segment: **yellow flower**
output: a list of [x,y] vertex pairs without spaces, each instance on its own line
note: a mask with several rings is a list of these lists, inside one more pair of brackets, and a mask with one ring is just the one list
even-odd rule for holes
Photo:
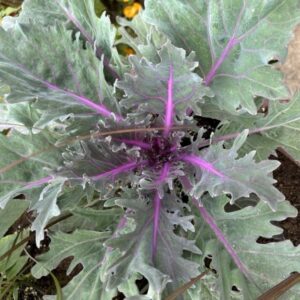
[[134,5],[130,5],[124,8],[123,11],[124,16],[130,19],[131,19],[136,15],[137,15],[142,8],[142,5],[139,3],[135,2],[135,3],[132,4]]
[[135,53],[134,49],[130,48],[131,47],[126,47],[124,50],[124,51],[126,55],[127,56],[135,54]]

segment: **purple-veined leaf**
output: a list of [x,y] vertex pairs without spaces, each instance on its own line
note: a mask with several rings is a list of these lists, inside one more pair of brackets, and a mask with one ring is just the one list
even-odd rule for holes
[[[191,198],[193,205],[197,208],[202,218],[214,233],[216,236],[218,240],[224,247],[233,260],[236,265],[243,274],[249,279],[251,279],[248,271],[229,242],[228,242],[226,238],[220,229],[217,225],[215,221],[203,205],[203,204],[193,197]],[[181,181],[185,190],[185,191],[189,191],[192,187],[192,185],[189,181],[187,177],[183,177],[182,176]]]
[[[165,277],[165,285],[167,278],[171,279],[175,286],[185,279],[193,277],[198,273],[197,266],[182,257],[183,250],[195,253],[200,253],[199,249],[194,247],[193,242],[177,235],[173,232],[175,224],[181,226],[187,230],[193,230],[193,226],[190,221],[191,219],[171,212],[176,212],[181,210],[179,203],[172,196],[168,195],[161,199],[160,206],[160,224],[157,236],[157,250],[154,258],[151,253],[154,222],[153,211],[155,205],[153,196],[158,195],[158,193],[153,193],[146,197],[139,197],[132,191],[126,196],[115,201],[117,205],[131,210],[127,215],[128,220],[134,220],[134,225],[127,222],[128,229],[126,233],[121,233],[117,236],[106,242],[106,245],[114,249],[119,249],[118,256],[114,250],[107,262],[106,278],[108,281],[108,287],[116,286],[133,273],[137,272],[144,275],[148,279],[150,286],[149,290],[154,290],[157,296],[160,292],[157,285],[158,280],[157,275]],[[153,269],[154,266],[157,270]]]
[[[257,243],[257,239],[261,236],[268,238],[282,234],[282,229],[272,224],[272,221],[278,221],[283,220],[288,217],[294,217],[297,213],[295,208],[290,205],[287,201],[279,203],[276,212],[272,211],[267,204],[256,199],[252,198],[254,205],[246,205],[239,209],[228,210],[230,199],[224,196],[215,198],[205,196],[202,200],[203,205],[247,269],[251,278],[251,281],[246,280],[233,262],[230,256],[217,239],[215,234],[198,213],[195,222],[196,232],[200,231],[196,237],[197,244],[203,251],[203,258],[208,256],[212,259],[211,266],[217,271],[218,275],[215,279],[215,289],[220,293],[219,298],[228,300],[235,295],[243,299],[255,299],[264,292],[289,276],[291,272],[297,271],[297,262],[300,254],[299,247],[293,246],[291,242],[287,240],[263,244]],[[289,299],[297,300],[300,293],[299,286],[295,286],[284,295]],[[232,293],[232,286],[236,286],[240,291],[239,293]],[[196,257],[195,262],[199,261]]]
[[[50,179],[49,174],[49,170],[55,170],[62,162],[61,154],[54,147],[55,151],[47,151],[40,153],[38,157],[34,157],[30,160],[30,155],[40,149],[44,149],[48,147],[52,148],[55,141],[47,132],[43,131],[35,135],[24,135],[15,131],[14,131],[7,136],[0,134],[0,144],[1,154],[4,159],[1,160],[0,169],[0,178],[1,182],[0,197],[0,207],[3,208],[10,199],[21,193],[30,193],[30,189],[25,188],[27,184],[35,186],[40,183],[46,183]],[[15,163],[20,161],[21,163],[17,170],[13,167]],[[28,159],[23,159],[24,157],[28,157]],[[40,180],[44,178],[42,182]]]
[[202,196],[204,192],[208,191],[213,198],[223,194],[230,194],[232,202],[241,197],[249,197],[251,193],[256,194],[262,201],[266,202],[275,210],[277,203],[286,199],[273,185],[275,182],[271,175],[272,171],[279,166],[279,162],[274,160],[267,160],[256,163],[254,159],[255,152],[253,151],[241,158],[238,158],[238,151],[245,142],[248,134],[247,129],[235,139],[231,148],[227,149],[223,149],[223,142],[211,145],[210,147],[199,151],[199,155],[203,160],[211,165],[219,173],[225,176],[218,176],[205,168],[201,168],[195,164],[196,176],[188,174],[193,186],[191,193],[194,197],[198,199]]
[[[160,230],[159,226],[161,209],[161,196],[158,190],[157,192],[156,190],[155,195],[153,201],[153,232],[151,250],[152,254],[152,258],[155,259],[156,254],[157,250],[157,244],[158,234]],[[169,175],[170,167],[169,163],[165,163],[159,177],[155,182],[158,186],[164,183],[168,176]]]
[[169,131],[172,126],[173,121],[174,117],[174,102],[173,98],[174,82],[174,69],[172,64],[171,63],[169,70],[169,77],[167,85],[167,98],[165,108],[165,116],[164,120],[165,132],[164,131],[165,137],[169,132]]
[[293,99],[287,102],[270,102],[268,105],[268,111],[266,115],[260,114],[256,116],[250,116],[246,118],[232,118],[230,123],[225,124],[218,130],[216,132],[212,140],[229,140],[235,137],[243,130],[247,128],[249,129],[249,136],[239,153],[244,154],[250,152],[248,151],[256,150],[256,159],[259,160],[267,159],[270,154],[278,147],[281,147],[287,151],[299,164],[300,160],[300,139],[298,138],[300,125],[300,98],[297,94]]
[[219,108],[232,112],[237,109],[255,114],[257,110],[253,100],[257,96],[265,97],[271,100],[286,99],[289,94],[282,81],[282,77],[279,71],[268,65],[269,61],[276,59],[283,61],[287,50],[282,45],[287,45],[293,30],[300,19],[299,8],[299,2],[292,0],[277,0],[263,1],[241,0],[226,0],[221,2],[217,0],[204,1],[200,0],[185,1],[175,0],[164,1],[146,0],[145,5],[144,19],[155,26],[166,34],[176,46],[182,47],[188,52],[195,51],[197,59],[200,63],[199,71],[206,84],[210,85],[216,95],[214,102],[218,104]]
[[198,104],[204,101],[203,96],[212,96],[211,91],[202,84],[202,80],[197,74],[192,72],[198,64],[193,60],[194,56],[193,53],[186,57],[186,52],[182,49],[177,48],[167,42],[157,51],[161,61],[156,65],[144,58],[141,59],[137,56],[130,56],[129,60],[132,65],[132,74],[126,74],[124,79],[116,84],[125,92],[126,98],[121,101],[121,105],[130,110],[133,116],[140,119],[140,115],[159,114],[162,123],[165,123],[167,133],[172,123],[176,124],[175,120],[176,116],[180,122],[187,117],[186,112],[189,108],[196,112],[200,112]]
[[[94,112],[105,118],[115,116],[117,121],[121,119],[119,107],[116,101],[109,91],[108,85],[105,81],[103,73],[103,64],[95,56],[91,46],[84,50],[78,36],[72,41],[71,32],[59,25],[47,29],[31,24],[30,26],[24,25],[16,28],[13,35],[8,31],[0,30],[0,40],[4,41],[0,48],[0,81],[10,86],[10,92],[4,96],[8,103],[35,101],[35,107],[44,112],[43,118],[49,122],[70,114],[80,114],[90,112]],[[48,42],[49,38],[53,43],[50,50]],[[18,52],[19,45],[22,45],[22,52]],[[82,68],[81,61],[85,61],[85,68]],[[35,41],[39,39],[39,45]],[[34,61],[30,58],[34,56]]]
[[15,23],[23,23],[27,24],[31,22],[37,22],[43,26],[52,26],[58,23],[63,24],[68,23],[71,28],[80,33],[81,37],[93,48],[98,58],[100,58],[104,55],[103,59],[105,71],[114,79],[119,78],[120,67],[120,59],[114,45],[116,30],[112,25],[108,17],[104,13],[100,18],[95,14],[94,0],[87,0],[83,1],[79,0],[56,0],[52,1],[42,0],[25,0],[22,6],[21,14],[15,19]]
[[50,251],[38,257],[37,259],[39,263],[32,268],[32,273],[34,277],[39,278],[48,274],[50,269],[51,270],[55,269],[63,259],[69,257],[69,253],[73,253],[73,257],[72,262],[67,270],[67,274],[70,274],[77,264],[81,263],[84,269],[77,275],[73,279],[63,290],[64,299],[70,300],[77,296],[80,299],[103,299],[108,300],[116,295],[116,291],[106,291],[100,280],[101,264],[105,250],[102,243],[110,236],[110,232],[103,232],[79,229],[71,233],[64,233],[59,231],[50,235],[51,241]]

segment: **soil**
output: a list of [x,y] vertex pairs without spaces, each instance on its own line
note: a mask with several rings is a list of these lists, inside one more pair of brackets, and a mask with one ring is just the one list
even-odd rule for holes
[[[294,163],[283,155],[279,153],[279,158],[282,164],[274,173],[274,176],[278,181],[276,185],[279,190],[283,193],[288,201],[295,207],[300,211],[300,168]],[[285,239],[290,239],[296,247],[300,244],[300,214],[299,212],[297,218],[289,218],[283,221],[279,222],[280,227],[284,228],[284,232],[283,234]]]

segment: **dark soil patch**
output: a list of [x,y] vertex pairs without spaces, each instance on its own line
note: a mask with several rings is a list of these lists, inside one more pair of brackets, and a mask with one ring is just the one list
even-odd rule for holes
[[[278,180],[276,187],[284,194],[286,198],[293,206],[300,210],[300,168],[293,162],[280,153],[279,154],[279,158],[282,164],[274,173],[274,177]],[[283,221],[279,222],[280,226],[284,229],[284,237],[291,240],[296,247],[300,244],[300,213],[297,214],[299,215],[295,218],[289,218]]]
[[261,237],[256,241],[259,243],[263,243],[278,242],[286,239],[290,239],[296,247],[300,244],[300,212],[299,214],[300,206],[300,169],[295,163],[279,152],[278,153],[278,158],[281,163],[280,167],[274,171],[274,178],[278,181],[275,185],[285,196],[288,201],[295,207],[298,209],[298,213],[297,217],[293,218],[288,218],[285,220],[278,222],[274,222],[274,225],[280,226],[284,230],[282,234],[278,236],[271,238],[265,238]]

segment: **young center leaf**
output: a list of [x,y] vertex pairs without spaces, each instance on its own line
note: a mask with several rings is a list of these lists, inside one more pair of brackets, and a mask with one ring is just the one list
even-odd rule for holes
[[193,53],[186,57],[186,52],[182,49],[177,48],[168,42],[157,52],[160,58],[160,63],[154,64],[145,58],[140,59],[138,56],[130,56],[129,60],[132,65],[132,69],[131,73],[125,75],[125,80],[119,82],[117,86],[125,91],[126,97],[121,101],[121,105],[129,109],[132,114],[138,113],[149,114],[157,114],[162,115],[166,110],[168,99],[172,93],[173,110],[172,117],[177,116],[179,120],[183,120],[186,116],[187,109],[191,109],[200,113],[199,107],[199,103],[203,102],[203,96],[212,96],[212,92],[202,84],[202,78],[192,71],[199,65],[194,60]]

